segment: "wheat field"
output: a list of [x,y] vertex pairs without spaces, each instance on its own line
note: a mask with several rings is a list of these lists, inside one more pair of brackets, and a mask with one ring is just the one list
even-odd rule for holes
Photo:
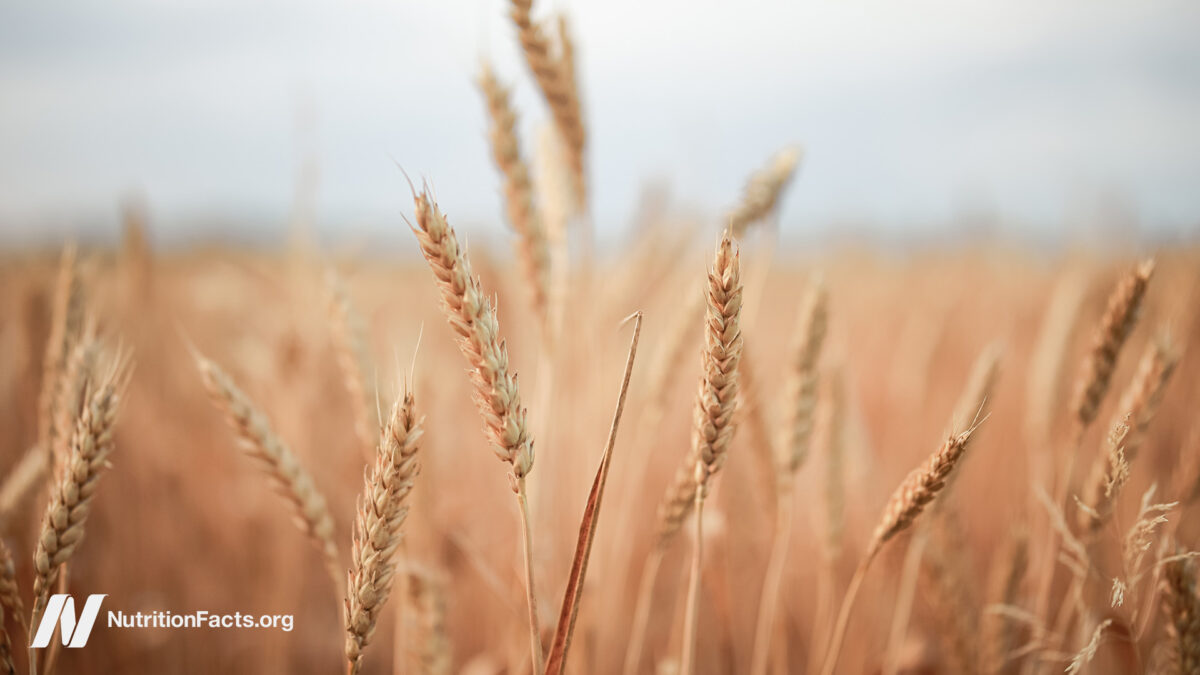
[[[404,251],[364,257],[292,242],[270,249],[153,250],[153,223],[130,211],[120,246],[4,253],[0,265],[0,483],[2,666],[15,673],[786,673],[1200,673],[1200,611],[1192,518],[1200,498],[1199,250],[1185,244],[1110,251],[1070,246],[1050,253],[990,240],[895,252],[855,243],[802,251],[778,246],[777,215],[802,184],[796,147],[765,159],[725,212],[694,220],[649,203],[626,240],[599,247],[588,210],[587,129],[566,21],[534,21],[528,0],[512,2],[512,22],[530,71],[508,85],[486,67],[478,78],[497,174],[512,246],[468,245],[432,176],[404,185],[413,205],[393,226],[410,244]],[[294,630],[113,629],[104,611],[85,648],[28,648],[52,595],[105,594],[110,609],[294,616]],[[514,111],[507,86],[536,87],[545,110]],[[517,114],[546,114],[545,138],[518,139]]]

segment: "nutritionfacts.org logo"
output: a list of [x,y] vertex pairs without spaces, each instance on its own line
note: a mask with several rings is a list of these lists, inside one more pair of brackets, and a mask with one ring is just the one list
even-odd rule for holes
[[[167,629],[190,628],[235,629],[277,629],[288,633],[294,629],[294,616],[289,614],[216,613],[202,610],[186,613],[174,613],[170,611],[128,612],[119,611],[107,611],[107,627],[119,629]],[[81,612],[77,614],[73,596],[55,593],[48,601],[30,646],[34,648],[48,648],[57,627],[61,628],[62,644],[70,649],[86,646],[107,594],[89,595]]]

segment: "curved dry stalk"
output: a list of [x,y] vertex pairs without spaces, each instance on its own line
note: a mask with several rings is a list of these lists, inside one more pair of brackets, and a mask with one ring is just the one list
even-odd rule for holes
[[402,537],[402,527],[408,514],[407,499],[420,468],[417,462],[418,442],[422,434],[421,421],[415,415],[413,394],[406,392],[397,399],[378,445],[375,462],[364,480],[364,490],[359,500],[352,550],[352,565],[347,578],[348,592],[345,617],[347,637],[345,647],[349,674],[357,674],[361,667],[363,649],[373,636],[378,616],[390,595],[396,568],[394,557]]
[[479,78],[479,85],[484,95],[491,124],[489,134],[493,157],[504,178],[504,193],[506,214],[510,224],[518,236],[516,248],[523,275],[530,292],[532,304],[544,331],[548,330],[547,289],[550,263],[548,246],[540,215],[535,204],[534,192],[527,165],[521,154],[517,133],[517,116],[509,101],[509,90],[497,81],[490,67],[485,63]]
[[956,435],[951,435],[935,453],[920,467],[911,472],[891,496],[864,556],[851,581],[841,606],[822,671],[822,675],[832,675],[836,667],[849,618],[859,588],[871,562],[888,541],[912,525],[929,504],[945,487],[949,478],[966,453],[968,442],[976,427],[972,427]]
[[281,496],[290,503],[297,525],[320,551],[327,570],[338,594],[342,595],[342,570],[339,560],[339,551],[334,539],[334,522],[325,498],[293,452],[273,430],[265,416],[236,385],[230,377],[213,362],[198,353],[193,353],[208,394],[215,406],[222,411],[237,436],[240,449],[258,462],[262,470]]
[[542,670],[543,658],[537,609],[531,530],[525,479],[532,468],[534,460],[533,441],[528,430],[525,410],[522,406],[516,373],[509,371],[507,349],[499,334],[499,325],[491,301],[483,295],[478,279],[472,273],[469,260],[459,245],[455,232],[426,191],[415,197],[416,226],[412,228],[440,288],[444,312],[451,327],[458,335],[458,344],[471,369],[477,407],[484,421],[485,430],[498,457],[511,465],[510,486],[516,495],[520,513],[525,561],[526,596],[529,615],[532,662],[536,673]]
[[634,333],[632,337],[617,403],[601,462],[592,487],[581,523],[577,546],[555,633],[545,671],[546,675],[557,675],[563,671],[578,612],[590,554],[598,522],[601,505],[619,425],[623,411],[641,331],[642,312],[634,313]]

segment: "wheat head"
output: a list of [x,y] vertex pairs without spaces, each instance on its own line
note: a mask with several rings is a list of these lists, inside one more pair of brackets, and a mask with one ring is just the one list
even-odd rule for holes
[[379,442],[374,464],[364,479],[364,491],[359,500],[352,549],[352,564],[347,581],[345,653],[349,663],[349,672],[357,673],[361,667],[363,649],[373,636],[379,613],[390,595],[396,568],[395,555],[401,540],[401,530],[408,511],[406,503],[419,471],[417,460],[418,442],[422,434],[421,421],[415,415],[413,394],[405,393],[397,399]]
[[1111,295],[1101,322],[1094,333],[1092,346],[1085,359],[1078,377],[1072,407],[1073,413],[1080,427],[1085,428],[1091,424],[1109,387],[1112,375],[1121,349],[1136,323],[1144,296],[1155,266],[1153,260],[1146,260],[1123,277]]
[[416,225],[413,230],[441,291],[444,311],[451,326],[457,334],[459,347],[471,367],[475,391],[475,401],[485,423],[485,431],[500,458],[511,465],[514,479],[522,479],[531,471],[534,460],[533,444],[526,422],[526,410],[522,407],[516,372],[510,372],[506,345],[500,337],[496,312],[471,271],[470,263],[454,232],[434,202],[423,192],[415,198]]
[[509,99],[509,90],[498,82],[490,67],[485,63],[479,78],[479,85],[484,95],[491,124],[489,135],[494,160],[504,178],[505,209],[510,224],[518,235],[517,252],[522,271],[531,294],[532,304],[540,320],[545,322],[547,314],[547,287],[549,271],[549,255],[547,242],[540,215],[535,205],[534,192],[527,165],[521,154],[516,128],[517,118]]
[[738,368],[742,352],[743,340],[740,328],[740,315],[742,307],[742,290],[739,255],[727,230],[717,245],[714,264],[708,275],[707,311],[704,335],[705,347],[702,359],[702,376],[694,410],[692,443],[697,487],[706,491],[710,479],[724,464],[735,428],[734,417],[738,400]]
[[279,493],[291,504],[295,522],[321,552],[326,566],[336,584],[340,589],[341,577],[337,546],[334,539],[334,522],[325,498],[293,452],[273,430],[266,417],[237,386],[230,377],[213,362],[199,354],[195,354],[197,365],[211,400],[224,415],[237,436],[240,448],[249,456],[257,461],[264,473]]

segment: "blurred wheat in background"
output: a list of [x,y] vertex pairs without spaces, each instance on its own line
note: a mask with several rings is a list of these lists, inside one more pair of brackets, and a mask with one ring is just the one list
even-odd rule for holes
[[[1183,244],[1116,253],[1067,247],[1053,255],[994,243],[916,249],[901,256],[867,246],[822,247],[819,256],[778,246],[778,215],[801,185],[802,150],[782,142],[720,214],[698,220],[647,206],[629,239],[610,249],[597,244],[589,169],[591,139],[569,16],[543,16],[526,0],[507,7],[526,73],[481,66],[477,83],[496,172],[503,200],[514,252],[468,243],[436,189],[453,175],[410,181],[411,208],[392,225],[410,238],[411,252],[394,257],[324,254],[298,240],[265,252],[226,247],[153,252],[152,223],[130,208],[120,249],[65,244],[57,254],[5,252],[0,269],[0,665],[2,673],[727,673],[1200,673],[1195,514],[1200,497],[1200,363],[1200,252]],[[293,613],[296,630],[107,629],[103,616],[85,649],[27,648],[54,593],[107,594],[106,604],[129,611]],[[511,92],[535,89],[544,107],[518,111]],[[536,138],[521,137],[524,115],[547,121]]]

